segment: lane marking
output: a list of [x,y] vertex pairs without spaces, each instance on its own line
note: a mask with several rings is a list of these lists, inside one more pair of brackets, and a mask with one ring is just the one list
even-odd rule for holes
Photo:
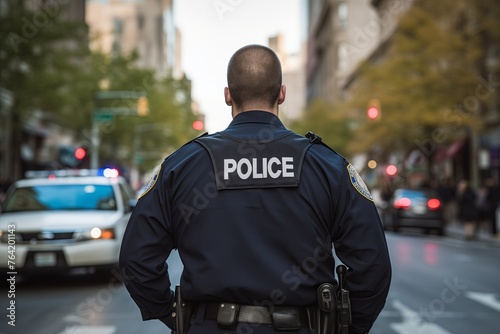
[[400,311],[403,318],[403,322],[399,323],[392,323],[390,326],[394,331],[400,334],[416,333],[435,334],[452,334],[444,329],[438,325],[434,323],[429,322],[425,322],[423,318],[416,312],[412,310],[408,307],[398,300],[393,300],[393,307]]
[[482,304],[495,310],[500,312],[500,302],[496,298],[496,294],[492,293],[472,292],[466,292],[465,294],[467,298],[471,299]]
[[[463,312],[440,312],[439,314],[439,318],[456,319],[463,319],[468,316],[469,316],[476,313],[467,313],[467,314]],[[384,310],[380,313],[379,317],[384,318],[400,318],[401,316],[401,312],[394,310],[395,311],[389,310]]]
[[76,325],[72,326],[68,326],[61,332],[58,334],[113,334],[116,332],[117,328],[116,326],[93,326],[79,325]]

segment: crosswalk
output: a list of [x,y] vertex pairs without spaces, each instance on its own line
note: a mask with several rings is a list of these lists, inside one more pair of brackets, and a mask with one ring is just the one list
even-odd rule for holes
[[393,306],[400,311],[403,318],[401,322],[391,324],[390,326],[392,330],[399,334],[419,333],[434,334],[452,334],[444,329],[438,325],[432,322],[425,321],[421,314],[411,309],[404,304],[398,300],[393,301]]
[[79,325],[71,325],[73,326],[68,326],[64,328],[62,332],[58,333],[61,334],[112,334],[117,333],[117,326],[101,326]]
[[469,291],[465,293],[466,297],[480,303],[497,311],[500,312],[500,301],[496,299],[496,294],[492,293],[472,292]]
[[[442,327],[424,313],[421,309],[417,311],[408,306],[406,303],[398,299],[393,299],[390,304],[392,307],[383,311],[381,315],[382,318],[397,318],[397,321],[390,323],[389,327],[395,334],[417,334],[421,333],[430,334],[455,334]],[[103,325],[95,326],[78,324],[80,325],[69,325],[57,334],[113,334],[118,333],[118,327],[113,325]],[[472,302],[478,303],[486,307],[495,311],[500,312],[500,302],[497,298],[497,294],[471,291],[467,291],[463,294]],[[456,312],[444,311],[439,313],[439,318],[458,319],[462,319],[467,315],[462,312]],[[70,322],[76,320],[68,318],[65,320]]]
[[[398,321],[390,322],[388,327],[396,334],[456,334],[455,332],[451,332],[435,322],[437,317],[441,319],[464,319],[468,316],[472,316],[471,312],[453,312],[444,310],[439,312],[438,316],[433,317],[428,316],[422,309],[415,310],[410,307],[404,302],[398,299],[394,299],[389,304],[391,307],[385,309],[381,314],[381,318],[387,318],[396,319]],[[497,294],[493,293],[476,292],[472,291],[466,291],[463,295],[473,303],[477,303],[497,312],[500,312],[500,301]],[[476,307],[470,306],[475,309]],[[389,322],[387,320],[383,322]]]

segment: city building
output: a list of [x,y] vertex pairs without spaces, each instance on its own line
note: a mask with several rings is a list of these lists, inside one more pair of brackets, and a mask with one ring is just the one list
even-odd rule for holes
[[[385,59],[401,15],[413,6],[415,0],[308,0],[308,39],[306,69],[307,97],[307,104],[319,99],[332,103],[348,100],[352,91],[363,79],[363,74],[359,65],[363,60],[375,64],[382,63]],[[476,92],[479,96],[463,97],[465,98],[488,101],[479,112],[484,126],[479,132],[469,131],[462,137],[453,142],[436,145],[436,149],[432,155],[424,154],[434,174],[443,179],[454,179],[469,178],[477,187],[483,178],[492,176],[498,181],[500,177],[500,114],[499,109],[500,97],[497,92],[499,84],[494,78],[497,73],[499,53],[492,37],[489,45],[485,44],[486,50]],[[414,152],[406,152],[405,163],[410,157],[421,156]]]
[[308,15],[307,34],[308,38],[306,67],[307,101],[308,105],[317,98],[332,103],[345,100],[346,96],[343,88],[350,75],[355,72],[360,61],[365,60],[376,48],[379,44],[380,38],[380,32],[377,14],[370,0],[358,0],[354,1],[340,0],[309,0],[308,5]]
[[280,107],[281,114],[286,122],[300,118],[303,114],[305,106],[305,65],[304,48],[295,53],[291,54],[286,52],[284,36],[280,34],[277,35],[269,38],[268,43],[269,47],[274,50],[280,59],[282,66],[282,81],[287,88],[287,95],[285,101]]
[[89,27],[91,50],[100,51],[106,54],[117,55],[127,55],[137,50],[138,55],[137,66],[152,69],[161,77],[174,74],[178,77],[182,76],[182,71],[179,70],[180,56],[180,33],[174,25],[173,0],[88,0],[86,7],[87,12],[86,21]]

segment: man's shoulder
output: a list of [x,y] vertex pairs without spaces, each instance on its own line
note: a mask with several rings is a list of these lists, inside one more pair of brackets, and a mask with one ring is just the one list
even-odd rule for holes
[[309,150],[309,154],[312,155],[320,160],[327,160],[343,164],[350,164],[345,157],[344,157],[333,148],[323,141],[321,137],[311,132],[309,132],[303,137],[309,140],[313,144]]
[[205,150],[195,141],[198,139],[207,136],[209,136],[207,132],[203,134],[194,138],[184,144],[173,152],[165,159],[164,163],[172,162],[180,160],[184,160],[190,157],[198,156],[200,152]]

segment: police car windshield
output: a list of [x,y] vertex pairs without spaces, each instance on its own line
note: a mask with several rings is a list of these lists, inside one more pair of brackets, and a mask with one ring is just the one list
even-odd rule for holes
[[112,187],[113,186],[107,185],[79,184],[73,185],[47,185],[17,188],[6,200],[5,206],[3,212],[38,211],[87,210],[117,210],[116,201]]

